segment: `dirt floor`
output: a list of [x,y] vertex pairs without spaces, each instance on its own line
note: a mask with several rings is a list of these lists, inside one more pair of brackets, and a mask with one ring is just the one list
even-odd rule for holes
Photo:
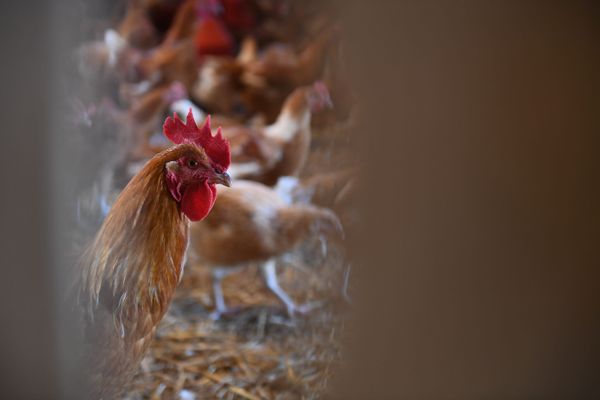
[[293,255],[295,259],[280,262],[279,273],[281,284],[298,303],[315,302],[316,308],[308,316],[288,317],[280,303],[266,288],[255,265],[224,279],[224,291],[228,305],[242,307],[238,313],[218,321],[211,320],[212,298],[210,270],[194,263],[188,266],[173,304],[159,327],[156,338],[126,399],[310,399],[317,398],[323,393],[340,357],[339,335],[343,330],[346,312],[338,312],[344,307],[341,292],[345,271],[339,249],[329,246],[327,256],[305,257],[307,252],[322,252],[321,246],[313,242]]

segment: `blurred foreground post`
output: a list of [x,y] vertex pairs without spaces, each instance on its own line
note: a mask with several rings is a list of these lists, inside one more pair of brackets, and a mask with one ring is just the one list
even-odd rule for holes
[[366,187],[363,212],[366,235],[360,243],[363,261],[352,269],[358,315],[349,333],[344,367],[334,387],[334,399],[599,398],[600,334],[600,272],[598,268],[599,211],[599,55],[600,11],[597,1],[519,2],[363,1],[340,2],[348,30],[348,53],[363,112],[356,136],[366,153],[370,188]]

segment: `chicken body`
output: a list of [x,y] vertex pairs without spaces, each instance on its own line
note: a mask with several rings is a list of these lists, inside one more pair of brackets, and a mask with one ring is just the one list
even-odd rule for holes
[[174,291],[181,277],[188,240],[189,220],[168,190],[165,175],[165,166],[186,154],[197,154],[198,149],[187,143],[162,152],[150,160],[125,188],[114,204],[92,244],[82,258],[78,272],[78,301],[82,314],[86,346],[83,358],[84,365],[88,368],[86,385],[90,391],[86,397],[92,399],[115,399],[135,372],[151,340],[156,327],[168,308]]
[[312,113],[330,104],[329,96],[325,89],[312,85],[296,89],[287,99],[276,122],[268,126],[259,128],[242,125],[225,127],[222,134],[230,140],[232,148],[232,157],[233,163],[230,170],[232,177],[237,178],[254,180],[271,186],[275,184],[280,176],[295,176],[299,175],[305,163],[310,149],[311,133],[311,119]]
[[331,42],[334,32],[333,30],[326,30],[319,35],[304,48],[300,53],[296,53],[291,46],[282,44],[273,44],[266,48],[263,53],[250,60],[246,63],[244,72],[245,74],[244,79],[248,79],[250,83],[261,81],[265,84],[277,85],[279,84],[293,87],[305,85],[319,78],[322,72],[326,57],[326,52]]
[[328,29],[318,35],[298,54],[291,45],[276,43],[269,46],[261,53],[254,56],[246,54],[242,74],[240,78],[244,88],[243,99],[251,113],[261,112],[269,122],[274,119],[286,98],[295,88],[309,84],[321,78],[328,50],[335,36],[334,30]]
[[302,52],[297,53],[291,45],[280,43],[272,43],[259,53],[256,41],[250,36],[243,41],[237,58],[229,57],[206,57],[200,69],[192,94],[196,100],[213,112],[228,114],[243,114],[247,117],[259,113],[269,122],[274,121],[286,99],[297,87],[307,85],[321,78],[328,51],[335,35],[332,29],[323,32],[307,45]]
[[285,305],[289,315],[308,310],[296,305],[292,300],[278,285],[275,268],[275,259],[298,246],[313,234],[320,231],[331,232],[342,232],[338,219],[330,210],[309,205],[295,205],[286,203],[275,191],[259,183],[241,180],[235,182],[231,188],[220,188],[219,196],[211,213],[205,220],[191,225],[191,244],[194,253],[199,260],[213,266],[213,287],[215,298],[217,316],[227,311],[220,285],[221,279],[229,272],[253,262],[259,262],[268,286]]

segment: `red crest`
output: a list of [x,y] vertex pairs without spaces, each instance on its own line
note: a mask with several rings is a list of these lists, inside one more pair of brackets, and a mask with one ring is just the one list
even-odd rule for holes
[[210,125],[210,115],[208,115],[200,128],[196,125],[191,108],[190,108],[185,125],[175,113],[173,117],[168,117],[163,126],[163,134],[175,144],[188,143],[193,143],[198,146],[203,148],[212,161],[221,167],[225,171],[229,166],[231,160],[229,142],[222,137],[221,127],[218,128],[215,135],[213,137]]

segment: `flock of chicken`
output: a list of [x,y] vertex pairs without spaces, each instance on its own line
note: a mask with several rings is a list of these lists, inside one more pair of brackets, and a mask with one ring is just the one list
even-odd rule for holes
[[[99,209],[99,229],[81,262],[77,296],[84,313],[86,343],[90,345],[86,361],[94,366],[89,376],[94,398],[112,398],[134,371],[170,302],[174,290],[182,274],[186,253],[213,269],[214,317],[218,318],[232,310],[227,307],[220,284],[225,275],[251,263],[258,263],[270,290],[281,300],[290,316],[310,312],[308,305],[297,305],[278,284],[276,269],[277,259],[313,236],[342,239],[351,220],[347,218],[348,202],[355,189],[356,171],[348,167],[306,177],[306,164],[314,147],[312,128],[316,123],[324,130],[333,123],[348,122],[352,109],[352,94],[343,76],[340,30],[333,17],[312,3],[280,0],[131,0],[117,29],[106,31],[102,40],[84,44],[77,52],[78,68],[85,82],[93,88],[87,102],[77,101],[77,127],[89,132],[112,130],[115,151],[99,164],[98,177],[90,191],[79,199],[78,212],[92,214],[93,205]],[[100,355],[105,348],[117,349],[106,356]],[[210,125],[220,127],[215,134]]]

